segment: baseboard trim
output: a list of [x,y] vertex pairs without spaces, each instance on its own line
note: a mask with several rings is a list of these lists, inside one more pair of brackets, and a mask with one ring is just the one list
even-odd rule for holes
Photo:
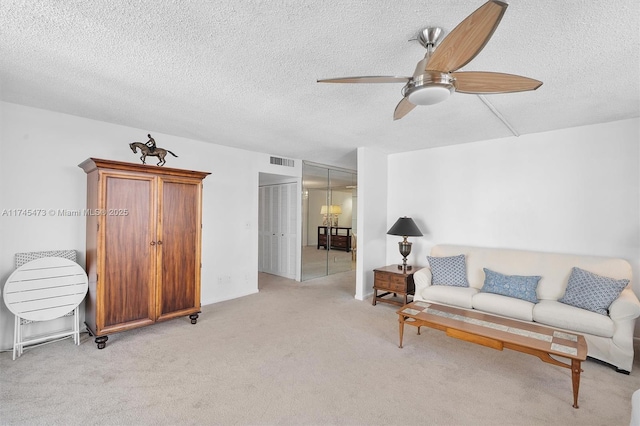
[[365,301],[368,299],[371,299],[373,296],[373,292],[370,292],[360,298],[358,295],[355,295],[354,297],[356,300]]
[[240,293],[235,295],[228,296],[224,298],[208,299],[201,299],[201,305],[204,306],[213,304],[226,301],[231,300],[258,293],[260,291],[256,289],[256,290],[249,292],[244,293]]

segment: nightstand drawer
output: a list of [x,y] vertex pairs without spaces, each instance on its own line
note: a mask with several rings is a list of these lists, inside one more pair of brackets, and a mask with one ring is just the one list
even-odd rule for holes
[[394,282],[390,282],[387,288],[391,291],[396,292],[405,292],[407,291],[405,282],[404,281],[400,283]]
[[375,271],[374,274],[374,278],[376,285],[384,284],[386,286],[390,281],[390,276],[388,273]]
[[407,285],[406,281],[404,277],[390,274],[382,272],[375,272],[375,286],[381,289],[384,289],[395,292],[407,292]]
[[399,276],[395,275],[390,277],[390,286],[394,287],[395,288],[399,287],[403,290],[407,289],[406,288],[406,280],[403,276]]
[[335,237],[333,237],[332,242],[332,244],[334,247],[345,248],[347,247],[347,240],[345,239],[339,239]]

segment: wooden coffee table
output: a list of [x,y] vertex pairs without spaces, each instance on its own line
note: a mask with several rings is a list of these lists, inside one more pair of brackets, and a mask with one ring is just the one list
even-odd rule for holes
[[[514,320],[489,314],[421,301],[407,304],[397,311],[399,318],[399,347],[402,348],[404,324],[416,326],[420,335],[420,327],[425,326],[447,332],[448,336],[500,350],[505,348],[536,356],[547,363],[571,369],[574,401],[572,406],[578,409],[578,397],[581,367],[581,362],[585,360],[587,355],[587,346],[584,336],[541,325]],[[571,363],[565,363],[557,360],[550,355],[569,359]]]

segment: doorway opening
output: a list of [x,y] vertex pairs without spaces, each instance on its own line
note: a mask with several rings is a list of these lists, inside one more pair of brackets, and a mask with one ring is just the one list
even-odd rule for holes
[[299,177],[259,173],[258,230],[258,271],[293,279],[300,280],[299,271],[300,248],[299,237],[300,222],[299,218],[300,192]]

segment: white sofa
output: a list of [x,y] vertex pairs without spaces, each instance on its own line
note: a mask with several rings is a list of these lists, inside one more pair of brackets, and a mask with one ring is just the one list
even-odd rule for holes
[[[632,270],[630,264],[624,259],[535,252],[530,251],[449,245],[437,245],[432,248],[430,257],[446,257],[465,254],[468,287],[458,287],[446,285],[432,285],[432,276],[430,268],[421,268],[414,273],[415,291],[414,299],[473,309],[525,321],[532,321],[554,327],[579,333],[584,336],[588,346],[588,356],[612,365],[620,372],[628,374],[631,370],[634,356],[633,337],[636,320],[640,315],[640,303],[631,287]],[[557,302],[563,297],[573,266],[603,276],[618,280],[629,279],[629,284],[609,307],[609,316]],[[536,290],[538,303],[493,293],[481,292],[485,278],[483,267],[506,275],[540,276]]]
[[640,388],[632,394],[632,408],[630,426],[640,426]]

